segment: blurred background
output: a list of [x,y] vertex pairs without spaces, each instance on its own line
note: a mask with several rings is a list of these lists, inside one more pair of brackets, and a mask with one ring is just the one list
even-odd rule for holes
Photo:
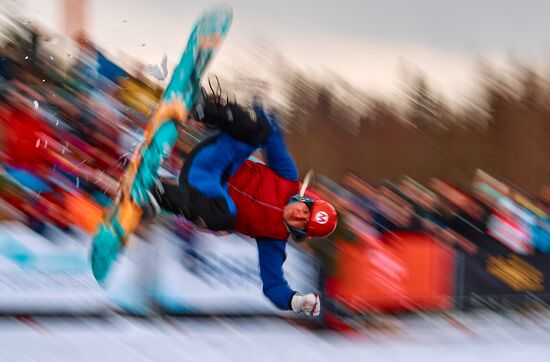
[[[118,263],[106,290],[95,284],[87,259],[90,237],[117,191],[118,182],[180,55],[195,17],[215,2],[64,0],[33,1],[1,0],[0,23],[0,361],[137,360],[141,361],[308,360],[467,360],[540,361],[548,359],[550,335],[550,169],[549,76],[547,63],[549,36],[545,25],[550,6],[534,1],[465,1],[443,4],[434,0],[326,3],[279,1],[267,5],[245,0],[234,1],[234,27],[211,68],[228,96],[243,104],[259,101],[279,114],[288,145],[302,173],[316,169],[315,190],[335,204],[340,212],[339,228],[330,238],[301,244],[289,243],[285,272],[293,289],[321,293],[322,317],[309,320],[274,308],[262,295],[255,242],[237,235],[213,235],[196,230],[186,220],[163,214],[155,224],[141,228]],[[189,151],[208,134],[204,129],[186,125],[173,153],[160,172],[165,177],[176,177]]]

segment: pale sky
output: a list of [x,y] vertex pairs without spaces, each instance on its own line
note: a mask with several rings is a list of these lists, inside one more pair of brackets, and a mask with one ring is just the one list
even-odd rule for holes
[[[292,0],[265,1],[259,0],[233,0],[234,20],[232,29],[213,67],[216,72],[241,67],[244,71],[257,72],[243,54],[253,41],[260,40],[269,46],[273,46],[295,65],[312,73],[327,70],[342,77],[360,89],[391,96],[400,85],[404,65],[412,64],[427,74],[433,88],[449,97],[468,92],[476,81],[474,73],[480,55],[501,65],[510,56],[539,66],[541,72],[547,73],[547,68],[542,64],[550,58],[550,2],[539,0],[345,0],[332,1]],[[165,53],[170,61],[177,62],[194,20],[205,9],[221,2],[208,0],[90,0],[90,31],[94,40],[115,55],[127,54],[148,63],[158,63]],[[15,4],[25,15],[55,31],[61,31],[60,0],[0,0],[0,4]]]

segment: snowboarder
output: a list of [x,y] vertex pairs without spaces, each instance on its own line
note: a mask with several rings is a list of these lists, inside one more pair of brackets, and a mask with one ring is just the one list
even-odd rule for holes
[[[315,293],[303,294],[290,289],[284,276],[282,266],[286,257],[285,249],[287,240],[291,237],[298,242],[310,237],[326,237],[335,230],[337,222],[337,213],[332,205],[316,196],[308,190],[300,196],[300,185],[297,168],[285,145],[274,114],[266,112],[258,106],[248,109],[234,103],[223,101],[220,95],[206,95],[204,90],[191,113],[190,118],[212,127],[216,127],[220,132],[202,142],[193,149],[182,168],[178,185],[162,182],[149,195],[147,204],[142,206],[146,214],[150,217],[158,214],[162,209],[183,216],[200,227],[214,231],[231,230],[256,239],[259,256],[260,275],[263,285],[263,292],[277,308],[318,316],[320,311],[319,297]],[[266,159],[266,164],[249,160],[249,156],[258,148],[262,149]]]

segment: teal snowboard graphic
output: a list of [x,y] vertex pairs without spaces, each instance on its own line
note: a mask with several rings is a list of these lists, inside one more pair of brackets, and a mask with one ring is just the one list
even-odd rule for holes
[[94,276],[100,284],[104,283],[117,256],[127,244],[130,235],[137,229],[143,213],[141,207],[150,198],[150,191],[154,186],[160,166],[169,155],[177,140],[178,136],[175,122],[185,122],[200,89],[199,80],[212,57],[223,42],[232,23],[232,11],[230,7],[223,7],[207,11],[196,21],[180,61],[176,68],[160,102],[144,133],[144,142],[138,146],[122,179],[117,197],[112,207],[108,210],[93,237],[90,259]]

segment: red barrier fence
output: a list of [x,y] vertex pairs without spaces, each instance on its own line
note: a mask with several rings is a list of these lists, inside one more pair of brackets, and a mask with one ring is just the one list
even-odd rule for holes
[[453,307],[454,272],[455,268],[455,252],[431,237],[421,233],[401,232],[387,235],[380,240],[364,235],[359,237],[354,241],[338,241],[337,267],[335,275],[327,280],[326,295],[353,313],[372,312],[386,312],[420,310],[447,310]]

